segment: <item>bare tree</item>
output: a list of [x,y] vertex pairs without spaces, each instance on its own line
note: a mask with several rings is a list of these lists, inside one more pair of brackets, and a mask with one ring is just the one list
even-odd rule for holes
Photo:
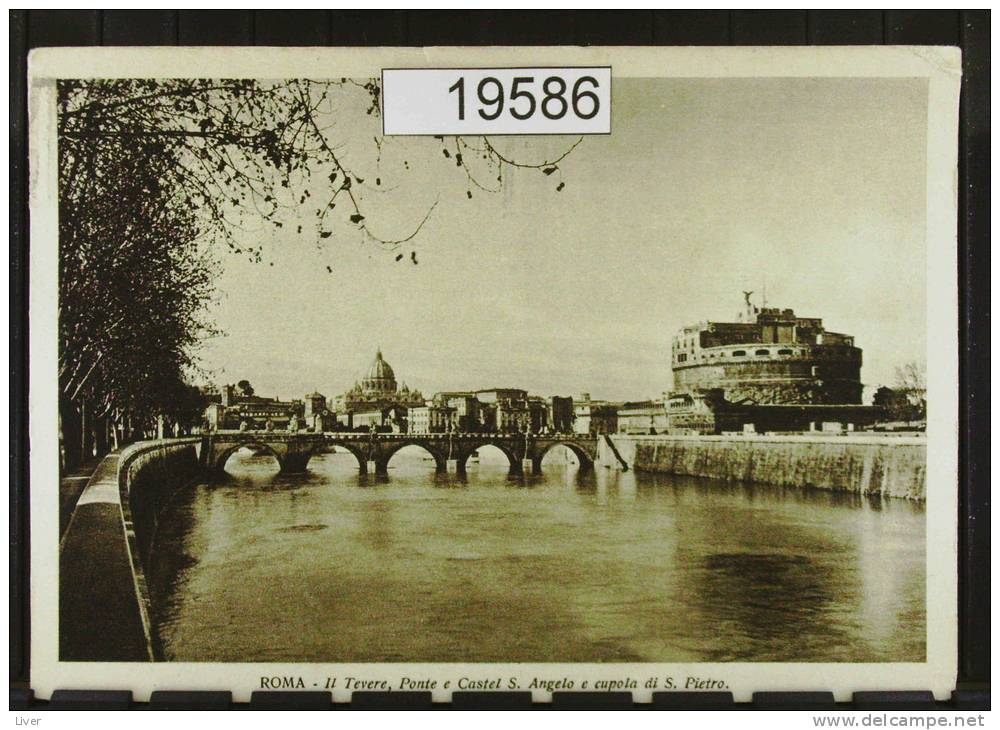
[[908,391],[923,393],[926,389],[925,378],[925,374],[923,368],[914,361],[909,361],[896,367],[894,372],[895,380],[894,386],[898,389]]
[[[213,332],[203,316],[212,294],[218,248],[261,262],[265,246],[242,234],[250,225],[282,227],[294,219],[297,232],[323,244],[353,232],[366,242],[392,251],[413,243],[436,206],[433,202],[405,231],[383,231],[369,209],[369,194],[385,188],[379,164],[385,139],[374,135],[375,170],[361,170],[343,151],[337,123],[379,114],[378,80],[343,80],[153,79],[60,80],[57,97],[59,160],[60,259],[60,409],[64,449],[71,464],[91,451],[110,425],[115,434],[139,435],[150,429],[150,419],[190,400],[184,390],[198,344]],[[564,186],[558,164],[579,144],[578,140],[553,159],[523,162],[503,154],[489,139],[438,138],[444,158],[454,161],[471,190],[496,191],[502,187],[505,168],[526,168],[559,179],[556,190]],[[312,230],[304,230],[303,214],[312,220]],[[410,251],[409,262],[417,263],[416,251]]]
[[62,197],[59,208],[59,336],[60,411],[64,451],[71,465],[95,450],[104,451],[108,437],[141,434],[151,429],[154,416],[171,411],[186,372],[194,366],[193,354],[200,340],[213,332],[204,315],[212,290],[216,264],[197,244],[199,232],[194,212],[173,204],[173,192],[160,183],[166,161],[140,145],[119,145],[114,163],[96,170],[91,184],[77,188],[77,197]]
[[[69,197],[90,181],[89,171],[120,144],[152,143],[174,162],[164,173],[163,184],[177,192],[177,203],[201,212],[207,230],[216,234],[233,250],[260,259],[261,247],[244,248],[234,234],[251,216],[281,228],[283,212],[311,210],[320,241],[332,237],[335,224],[346,224],[361,232],[365,240],[393,249],[414,240],[432,212],[433,205],[407,230],[392,234],[380,230],[369,214],[365,193],[385,187],[379,170],[359,170],[345,155],[337,138],[338,121],[362,114],[378,116],[380,90],[377,79],[342,79],[337,80],[167,79],[111,79],[59,82],[59,131],[61,151],[70,161],[60,181]],[[503,154],[489,139],[439,138],[444,156],[454,161],[472,187],[495,193],[502,186],[505,168],[533,169],[547,176],[559,171],[558,165],[580,142],[579,138],[553,159],[524,162]],[[371,140],[380,157],[384,139],[377,133]],[[315,200],[311,190],[321,182],[323,197]]]

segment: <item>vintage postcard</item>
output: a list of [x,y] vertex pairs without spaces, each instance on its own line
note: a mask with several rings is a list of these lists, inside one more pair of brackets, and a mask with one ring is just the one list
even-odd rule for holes
[[957,413],[956,140],[960,58],[956,48],[555,48],[45,49],[30,56],[31,212],[30,289],[31,685],[42,699],[58,688],[131,689],[141,701],[153,690],[230,689],[240,701],[256,690],[327,690],[340,702],[358,690],[429,690],[442,702],[459,690],[529,691],[542,702],[555,691],[625,690],[644,703],[656,692],[703,691],[831,690],[842,701],[858,690],[953,690],[957,664]]

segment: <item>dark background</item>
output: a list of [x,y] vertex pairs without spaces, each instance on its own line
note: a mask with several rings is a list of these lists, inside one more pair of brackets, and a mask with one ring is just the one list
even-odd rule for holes
[[761,11],[325,11],[219,10],[153,11],[42,10],[10,12],[10,263],[10,432],[10,562],[10,675],[12,704],[25,696],[16,690],[31,688],[28,664],[27,559],[27,271],[28,255],[26,71],[28,49],[47,46],[182,45],[299,46],[402,45],[822,45],[931,44],[960,46],[964,51],[959,148],[959,264],[958,269],[961,394],[960,431],[959,673],[956,685],[962,698],[980,707],[988,694],[990,674],[989,351],[990,231],[990,11]]

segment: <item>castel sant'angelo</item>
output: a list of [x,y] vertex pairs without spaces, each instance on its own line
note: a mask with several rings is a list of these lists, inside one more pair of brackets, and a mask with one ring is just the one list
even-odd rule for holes
[[861,404],[862,386],[860,375],[863,353],[854,344],[853,336],[824,330],[822,319],[797,317],[792,309],[759,308],[750,301],[751,292],[745,292],[746,307],[735,322],[705,322],[685,328],[674,337],[672,345],[672,365],[675,391],[682,392],[721,388],[728,401],[748,400],[762,404]]
[[744,292],[745,307],[734,322],[704,322],[684,328],[673,337],[671,361],[674,383],[668,402],[672,431],[688,429],[699,432],[717,432],[756,422],[756,430],[812,430],[827,422],[863,425],[879,415],[872,409],[861,405],[863,385],[861,381],[862,350],[855,346],[854,336],[825,330],[822,319],[798,317],[792,309],[758,307],[751,301],[752,292]]

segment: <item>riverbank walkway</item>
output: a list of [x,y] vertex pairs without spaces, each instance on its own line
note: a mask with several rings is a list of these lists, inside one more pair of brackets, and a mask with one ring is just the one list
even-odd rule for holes
[[60,480],[60,505],[79,489],[75,508],[70,508],[65,527],[61,533],[59,567],[59,658],[64,661],[150,661],[149,644],[144,639],[146,630],[135,599],[136,589],[119,498],[118,471],[119,453],[112,453],[100,460],[89,479],[83,481],[80,474],[72,474]]
[[95,457],[87,460],[76,468],[60,477],[59,502],[60,538],[64,535],[76,504],[102,459]]

